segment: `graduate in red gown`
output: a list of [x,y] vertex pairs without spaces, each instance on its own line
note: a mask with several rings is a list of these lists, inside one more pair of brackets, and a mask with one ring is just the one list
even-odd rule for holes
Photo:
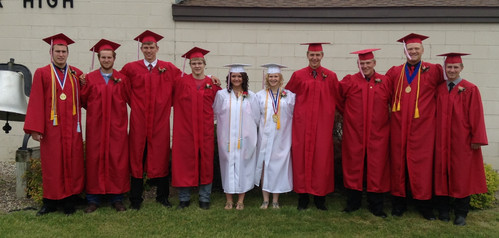
[[343,211],[348,213],[360,209],[363,188],[366,186],[369,209],[374,215],[384,218],[388,215],[383,212],[383,193],[390,191],[389,160],[389,138],[390,134],[389,111],[390,96],[386,84],[385,76],[375,72],[376,61],[372,52],[380,49],[367,49],[351,53],[358,54],[358,60],[359,72],[353,75],[347,75],[340,82],[340,93],[343,99],[342,103],[344,108],[343,119],[342,161],[344,186],[348,191],[347,207]]
[[180,80],[176,80],[174,86],[174,97],[173,101],[174,107],[173,139],[172,150],[172,186],[178,187],[179,197],[180,202],[177,208],[182,209],[190,205],[190,188],[199,186],[199,206],[203,209],[209,209],[212,183],[213,179],[214,139],[214,114],[212,106],[217,92],[222,88],[212,83],[212,79],[205,75],[206,61],[204,57],[209,51],[196,47],[194,47],[181,57],[188,59],[192,74],[184,75]]
[[75,213],[74,195],[80,194],[83,190],[84,184],[84,165],[81,126],[81,116],[79,96],[80,88],[78,78],[82,73],[78,68],[66,64],[69,53],[68,46],[75,42],[61,33],[44,39],[51,46],[50,50],[52,63],[36,70],[34,76],[24,127],[25,133],[31,134],[33,139],[40,142],[40,151],[43,185],[43,205],[37,215],[42,215],[56,211],[59,202],[63,203],[65,215]]
[[419,212],[428,220],[435,220],[432,210],[430,200],[432,196],[434,144],[435,138],[435,119],[436,101],[435,96],[437,86],[443,82],[443,71],[440,65],[428,63],[421,60],[424,50],[422,42],[427,36],[412,33],[398,40],[403,43],[407,59],[407,62],[399,66],[392,66],[386,74],[392,95],[390,127],[391,133],[390,143],[391,163],[391,193],[393,197],[392,215],[401,217],[407,209],[406,204],[406,198],[412,194],[412,198],[416,199]]
[[446,53],[438,56],[446,56],[444,67],[448,81],[440,85],[437,92],[437,128],[434,179],[435,193],[438,202],[439,220],[450,221],[449,210],[450,212],[449,197],[454,198],[455,225],[466,225],[465,221],[469,208],[471,194],[487,193],[487,188],[481,146],[488,144],[485,125],[483,108],[480,93],[478,87],[470,82],[460,77],[463,65],[461,56],[469,54],[457,53]]
[[100,68],[86,75],[86,83],[82,85],[81,99],[83,107],[87,109],[86,120],[86,193],[88,205],[84,212],[90,213],[96,210],[100,204],[100,198],[107,193],[111,204],[118,212],[126,210],[123,204],[123,193],[128,192],[130,188],[130,177],[128,143],[128,130],[127,97],[125,83],[127,78],[113,68],[116,55],[115,51],[120,45],[114,42],[102,39],[90,50],[97,53],[100,64]]
[[307,57],[309,62],[308,66],[293,73],[285,88],[296,94],[296,99],[293,117],[292,136],[292,151],[293,179],[294,191],[299,194],[298,209],[301,210],[307,209],[309,201],[309,194],[315,195],[314,201],[317,208],[323,210],[327,210],[325,203],[325,196],[334,191],[334,166],[333,129],[336,106],[339,99],[338,88],[338,80],[336,74],[332,71],[321,66],[321,61],[324,55],[322,44],[330,44],[328,43],[306,43],[308,46]]
[[146,175],[157,187],[156,201],[167,207],[172,207],[168,200],[169,192],[169,184],[168,180],[169,170],[170,144],[170,117],[172,102],[173,85],[175,78],[180,77],[181,72],[173,63],[158,60],[156,56],[159,49],[157,42],[164,37],[147,30],[134,39],[142,43],[140,48],[145,59],[127,63],[120,71],[130,80],[130,106],[131,110],[129,140],[130,160],[132,177],[130,194],[131,208],[139,210],[143,201],[143,176]]

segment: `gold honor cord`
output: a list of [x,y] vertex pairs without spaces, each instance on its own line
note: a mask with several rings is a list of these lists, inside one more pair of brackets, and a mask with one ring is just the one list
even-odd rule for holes
[[[275,108],[274,111],[275,114],[272,117],[274,121],[277,124],[276,129],[279,130],[280,128],[280,101],[282,97],[279,95],[277,110],[277,113],[275,113]],[[266,124],[267,114],[268,101],[268,97],[269,93],[272,93],[271,90],[267,89],[266,99],[265,104],[265,114],[264,125]],[[273,108],[275,107],[273,103]]]
[[[242,109],[243,99],[241,100],[240,109],[240,115],[238,136],[238,140],[237,149],[240,149],[241,147],[241,142],[242,124]],[[231,127],[231,101],[232,103],[231,95],[228,96],[230,96],[229,101],[229,135],[228,148],[228,152],[230,152],[230,140],[231,133],[230,135]],[[238,96],[234,93],[235,96],[237,101]],[[242,93],[241,94],[242,96]]]
[[52,97],[52,102],[51,109],[50,120],[53,120],[53,125],[56,126],[58,125],[57,114],[56,96],[56,92],[55,77],[55,73],[52,65],[51,68],[51,83],[52,93],[51,91]]

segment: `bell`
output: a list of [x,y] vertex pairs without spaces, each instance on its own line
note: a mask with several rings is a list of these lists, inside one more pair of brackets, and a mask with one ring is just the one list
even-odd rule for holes
[[25,95],[29,96],[31,85],[31,72],[23,65],[14,64],[14,59],[11,59],[9,63],[5,64],[0,64],[0,120],[5,120],[7,121],[3,129],[7,133],[12,129],[8,123],[9,121],[24,121],[27,108],[27,101]]

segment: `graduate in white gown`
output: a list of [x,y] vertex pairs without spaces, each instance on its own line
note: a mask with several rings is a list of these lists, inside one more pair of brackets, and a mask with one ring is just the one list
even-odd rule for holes
[[280,69],[286,66],[275,64],[267,64],[262,66],[267,68],[267,72],[265,75],[265,84],[266,88],[258,92],[257,96],[260,112],[260,116],[259,133],[257,145],[257,167],[255,173],[255,185],[260,186],[260,181],[263,195],[263,201],[260,209],[267,209],[269,205],[269,194],[273,193],[272,208],[280,208],[278,200],[280,193],[291,192],[293,188],[292,173],[291,151],[292,131],[292,120],[295,101],[295,94],[288,90],[282,88],[284,80]]
[[227,198],[225,209],[232,209],[234,205],[233,201],[232,194],[238,194],[238,200],[235,209],[240,210],[244,209],[244,199],[245,193],[254,187],[254,181],[256,161],[257,128],[260,116],[256,94],[248,90],[248,76],[243,67],[248,65],[238,64],[232,64],[225,67],[231,67],[227,79],[227,90],[219,90],[216,95],[213,107],[217,122],[217,133],[220,168],[223,188]]

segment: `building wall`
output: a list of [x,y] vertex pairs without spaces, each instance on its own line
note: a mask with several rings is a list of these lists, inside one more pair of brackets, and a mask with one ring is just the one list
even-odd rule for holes
[[[485,160],[499,170],[499,88],[496,83],[495,70],[499,62],[499,24],[361,24],[222,23],[173,22],[171,15],[171,5],[174,1],[149,0],[143,1],[120,0],[96,1],[82,1],[74,0],[74,9],[62,8],[62,2],[57,8],[52,9],[45,5],[41,8],[23,8],[21,1],[1,1],[4,7],[0,9],[0,63],[14,57],[17,62],[27,66],[33,71],[49,62],[48,47],[41,39],[56,33],[63,32],[76,41],[70,48],[70,64],[77,66],[84,71],[88,71],[91,63],[91,53],[87,50],[102,37],[121,43],[115,67],[120,69],[127,61],[137,60],[137,43],[132,39],[147,28],[166,37],[160,43],[159,59],[171,61],[181,68],[184,61],[180,56],[195,45],[212,51],[207,55],[207,73],[216,75],[224,81],[228,70],[223,65],[236,62],[252,64],[248,69],[251,90],[256,91],[261,90],[263,70],[259,65],[272,62],[287,65],[283,73],[286,80],[290,77],[293,71],[307,66],[306,46],[299,46],[303,42],[332,42],[333,44],[324,46],[325,56],[322,62],[323,66],[335,71],[340,79],[346,75],[357,72],[356,57],[348,52],[369,48],[382,48],[375,53],[377,60],[377,72],[384,73],[393,65],[403,64],[405,58],[401,44],[395,41],[411,31],[430,36],[424,43],[425,51],[423,60],[441,64],[443,59],[434,55],[449,52],[464,52],[473,54],[463,58],[465,67],[461,76],[474,83],[480,88],[483,100],[489,145],[483,148]],[[22,141],[22,123],[11,123],[14,129],[9,135],[0,134],[0,160],[13,160],[15,151]],[[38,144],[30,141],[31,146]]]

